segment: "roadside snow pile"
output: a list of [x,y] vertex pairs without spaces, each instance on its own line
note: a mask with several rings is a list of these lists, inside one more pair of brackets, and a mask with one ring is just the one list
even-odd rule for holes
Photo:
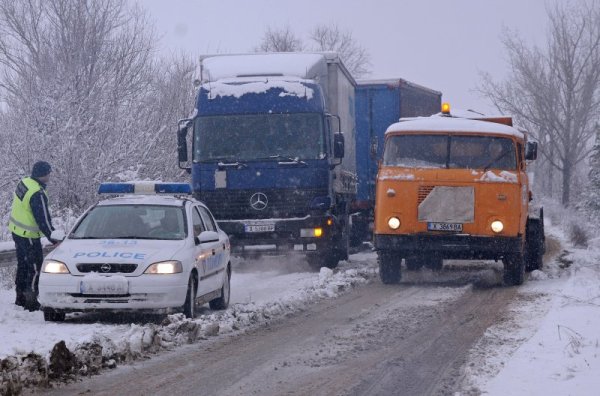
[[[186,319],[182,314],[169,315],[162,323],[124,324],[109,325],[97,323],[90,324],[82,323],[74,323],[70,320],[64,323],[44,323],[41,312],[29,313],[13,305],[9,298],[14,298],[14,292],[2,290],[0,296],[4,303],[0,305],[0,321],[1,333],[18,344],[19,338],[27,340],[31,339],[29,332],[42,332],[33,338],[38,342],[27,346],[33,348],[31,352],[7,346],[4,339],[4,348],[0,348],[0,394],[18,394],[26,386],[46,386],[54,380],[64,380],[95,373],[104,368],[113,368],[122,362],[127,362],[146,357],[153,353],[222,334],[248,330],[265,324],[272,320],[301,311],[321,299],[336,297],[357,285],[367,283],[377,275],[376,267],[373,263],[352,268],[336,270],[322,269],[312,284],[282,296],[274,295],[267,301],[232,304],[228,310],[221,312],[210,312],[193,320]],[[8,348],[20,351],[10,356],[6,355]]]
[[[570,247],[559,254],[540,271],[533,271],[527,283],[521,289],[510,309],[501,319],[500,323],[488,329],[480,342],[472,350],[465,371],[465,378],[462,394],[511,395],[537,395],[560,394],[597,395],[600,387],[600,337],[598,331],[600,327],[600,246],[591,246],[587,249],[577,249]],[[560,239],[563,246],[568,246],[567,238],[555,227],[547,229],[548,234]]]

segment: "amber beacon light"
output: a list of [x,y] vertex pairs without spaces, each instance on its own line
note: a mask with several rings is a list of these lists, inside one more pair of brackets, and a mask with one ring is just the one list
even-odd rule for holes
[[442,104],[442,108],[441,110],[442,114],[450,114],[450,104],[448,103],[444,103]]

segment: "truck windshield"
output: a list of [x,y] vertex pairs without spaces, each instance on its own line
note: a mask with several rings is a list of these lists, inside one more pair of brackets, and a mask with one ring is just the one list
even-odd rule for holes
[[454,168],[515,170],[517,165],[515,146],[512,140],[507,138],[480,136],[448,135],[396,135],[387,139],[384,152],[383,165],[416,168]]
[[277,158],[319,159],[325,157],[325,146],[322,116],[316,113],[295,113],[291,114],[260,114],[238,115],[204,116],[196,119],[194,127],[194,161],[230,160],[241,161],[258,159]]
[[144,239],[167,240],[180,240],[186,237],[186,225],[183,208],[174,206],[158,205],[103,205],[95,207],[87,213],[71,234],[69,238],[78,239]]

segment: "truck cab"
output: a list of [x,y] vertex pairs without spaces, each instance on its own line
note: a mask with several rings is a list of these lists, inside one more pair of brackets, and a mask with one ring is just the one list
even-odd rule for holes
[[386,130],[384,155],[377,175],[374,240],[379,262],[381,279],[385,283],[394,283],[400,280],[402,258],[408,270],[417,270],[424,266],[436,270],[442,269],[444,259],[467,259],[502,260],[504,265],[504,282],[508,285],[523,284],[525,271],[539,268],[544,250],[543,225],[543,210],[532,205],[529,181],[526,169],[528,160],[534,160],[537,154],[537,143],[527,141],[526,134],[512,127],[512,120],[508,117],[471,119],[455,117],[447,110],[439,115],[402,120]]

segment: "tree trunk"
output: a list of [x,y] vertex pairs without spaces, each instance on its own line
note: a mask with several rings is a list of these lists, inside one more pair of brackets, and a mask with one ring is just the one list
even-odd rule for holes
[[572,170],[571,164],[565,160],[562,172],[562,202],[563,206],[568,207],[570,198],[570,185]]

